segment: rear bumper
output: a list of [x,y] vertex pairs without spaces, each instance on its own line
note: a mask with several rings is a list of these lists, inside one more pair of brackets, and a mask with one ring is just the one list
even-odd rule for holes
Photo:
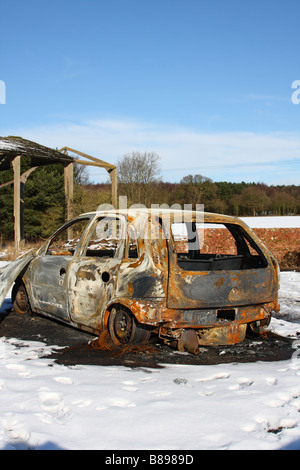
[[182,351],[197,352],[198,347],[203,345],[210,346],[235,344],[241,342],[245,339],[247,324],[255,325],[256,330],[262,332],[268,325],[271,318],[271,313],[279,310],[279,306],[276,301],[267,304],[224,309],[208,310],[194,310],[176,311],[176,316],[170,321],[162,325],[159,332],[160,337],[174,342],[175,347]]
[[[197,349],[199,345],[219,345],[234,344],[244,340],[246,332],[247,324],[256,325],[258,330],[269,323],[272,312],[279,312],[279,306],[277,300],[257,305],[233,307],[226,307],[214,309],[177,309],[167,308],[165,304],[165,299],[137,300],[124,299],[118,302],[130,309],[139,323],[147,325],[165,341],[171,345],[171,342],[178,349],[191,351]],[[189,346],[191,341],[192,347]]]
[[230,307],[215,309],[188,309],[180,310],[166,309],[165,316],[164,314],[162,320],[166,322],[169,328],[207,328],[228,326],[230,324],[243,324],[268,318],[272,312],[279,312],[279,307],[278,302],[274,301],[268,303],[250,306]]

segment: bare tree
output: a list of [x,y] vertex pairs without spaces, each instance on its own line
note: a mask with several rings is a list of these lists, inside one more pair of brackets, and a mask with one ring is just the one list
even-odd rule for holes
[[180,182],[179,188],[179,192],[181,197],[181,201],[185,204],[192,204],[195,210],[197,204],[208,204],[215,196],[217,188],[211,179],[201,175],[197,174],[195,175],[188,175],[182,178]]
[[160,181],[159,174],[160,176],[160,164],[159,162],[160,158],[155,152],[133,152],[131,153],[126,153],[117,163],[118,178],[121,192],[127,196],[130,204],[139,203],[149,206],[150,201],[150,196],[154,186]]
[[254,186],[249,186],[243,190],[241,194],[235,197],[236,204],[238,204],[240,209],[246,215],[253,215],[251,216],[259,215],[269,208],[270,204],[270,200],[264,191]]

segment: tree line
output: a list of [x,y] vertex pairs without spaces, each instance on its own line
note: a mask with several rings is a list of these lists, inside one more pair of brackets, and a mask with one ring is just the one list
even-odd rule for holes
[[[239,183],[225,182],[227,181],[214,182],[200,175],[189,175],[181,179],[180,183],[173,183],[163,182],[151,183],[146,187],[142,184],[138,189],[138,195],[142,194],[144,197],[135,197],[131,198],[131,194],[123,183],[118,186],[123,189],[118,193],[127,196],[128,206],[139,203],[149,207],[153,204],[166,204],[170,207],[178,203],[183,209],[185,204],[190,204],[194,210],[197,204],[204,204],[204,210],[208,212],[214,212],[236,216],[288,215],[296,215],[300,213],[300,187],[293,185],[285,185],[271,186],[261,183],[249,183],[243,182]],[[92,194],[99,191],[106,195],[106,202],[109,202],[109,193],[110,189],[108,184],[87,185],[86,191],[91,193],[90,199],[92,199]],[[201,183],[196,181],[202,179]]]
[[[154,153],[147,153],[134,152],[126,154],[118,162],[119,194],[127,196],[129,206],[136,203],[149,207],[153,204],[166,204],[170,206],[178,204],[183,208],[185,204],[190,204],[194,210],[197,204],[203,204],[206,211],[238,216],[273,215],[300,214],[300,186],[288,185],[269,186],[263,183],[247,183],[243,181],[238,183],[223,181],[216,182],[209,178],[199,174],[183,176],[179,183],[171,183],[162,181],[160,177],[160,160],[158,155]],[[87,188],[92,192],[96,190],[104,193],[109,191],[109,187],[103,183],[98,185],[88,185]]]
[[[256,183],[216,181],[199,174],[183,176],[177,184],[163,181],[160,176],[160,157],[154,153],[133,152],[124,156],[117,162],[118,176],[118,195],[127,197],[127,205],[140,204],[150,208],[152,204],[160,205],[165,204],[170,207],[176,204],[183,208],[186,203],[195,208],[197,204],[204,204],[205,211],[214,212],[237,216],[272,215],[294,215],[300,213],[300,186],[290,185],[284,185],[270,186],[263,183]],[[25,239],[34,241],[41,238],[46,238],[65,221],[64,171],[62,165],[54,164],[38,168],[29,177],[25,187]],[[75,165],[74,178],[74,215],[95,210],[100,204],[111,204],[111,183],[94,184],[90,182],[86,167]],[[13,184],[0,188],[0,244],[7,240],[12,240],[14,235],[13,202]],[[0,185],[13,179],[13,170],[0,171]],[[24,159],[22,163],[22,172],[29,168],[30,163]]]

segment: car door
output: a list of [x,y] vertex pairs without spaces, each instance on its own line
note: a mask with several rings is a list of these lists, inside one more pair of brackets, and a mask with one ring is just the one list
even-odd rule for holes
[[37,255],[29,266],[26,275],[30,301],[32,310],[38,312],[59,318],[64,321],[69,321],[68,274],[71,265],[82,235],[90,221],[90,217],[78,219],[64,226],[53,235],[44,251]]
[[124,250],[126,234],[126,217],[119,215],[118,216],[110,215],[108,216],[99,216],[95,221],[86,240],[86,245],[81,247],[81,254],[76,256],[72,262],[67,273],[68,281],[69,303],[70,320],[75,324],[93,330],[102,330],[103,313],[105,313],[107,303],[114,297],[119,269],[122,262]]

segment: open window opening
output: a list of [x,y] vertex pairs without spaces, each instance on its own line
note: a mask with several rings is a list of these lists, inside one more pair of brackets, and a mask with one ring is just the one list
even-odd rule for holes
[[89,217],[85,219],[81,219],[74,221],[66,226],[50,240],[47,250],[46,255],[59,256],[73,256],[74,254],[80,239],[90,220]]
[[267,262],[262,252],[249,235],[242,227],[234,224],[222,224],[187,222],[172,224],[172,233],[175,243],[178,263],[181,269],[189,271],[205,271],[234,270],[257,269],[267,267]]
[[114,258],[122,239],[122,227],[121,220],[117,218],[113,217],[104,217],[97,220],[92,229],[86,251],[85,256],[105,258]]
[[138,242],[137,235],[135,227],[131,224],[129,224],[128,227],[128,236],[127,251],[127,255],[128,259],[137,259],[139,255],[138,252]]

